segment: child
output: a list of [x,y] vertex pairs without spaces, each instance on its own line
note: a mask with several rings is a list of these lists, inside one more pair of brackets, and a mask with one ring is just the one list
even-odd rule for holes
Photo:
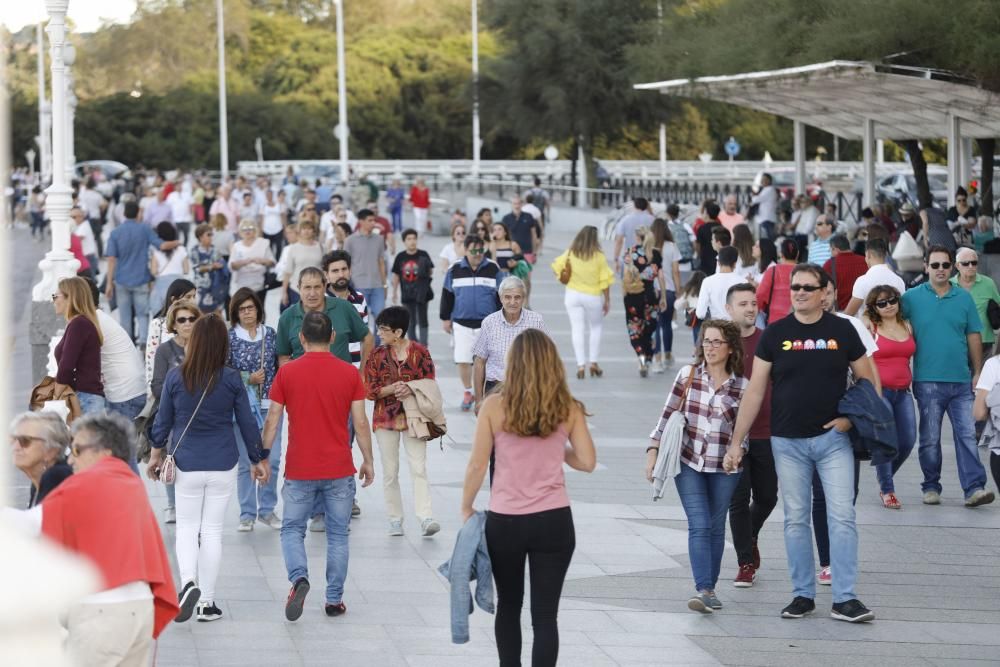
[[199,309],[206,314],[217,312],[224,303],[228,290],[228,278],[225,264],[220,253],[213,244],[215,234],[209,224],[199,224],[195,230],[197,245],[193,248],[191,256],[194,274],[193,281],[197,289]]
[[402,303],[409,312],[409,330],[407,335],[410,340],[414,340],[426,346],[428,339],[427,303],[433,298],[431,283],[434,265],[432,260],[427,252],[417,248],[418,232],[411,228],[401,232],[405,249],[396,255],[392,268],[392,302],[399,303],[400,289],[402,293]]

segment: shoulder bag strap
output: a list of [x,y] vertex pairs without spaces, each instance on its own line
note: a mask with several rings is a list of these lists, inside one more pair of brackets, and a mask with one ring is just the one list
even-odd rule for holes
[[174,455],[182,442],[187,432],[198,412],[207,393],[209,387],[206,386],[189,420],[177,442],[169,453],[170,457]]
[[686,382],[684,391],[682,395],[682,400],[681,405],[679,409],[683,410],[687,401],[690,389],[691,388],[696,370],[696,366],[692,364],[690,373]]

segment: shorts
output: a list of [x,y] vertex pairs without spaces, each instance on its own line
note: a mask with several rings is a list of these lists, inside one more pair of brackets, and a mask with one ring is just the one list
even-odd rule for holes
[[537,255],[534,253],[524,253],[523,256],[528,263],[533,266],[537,263]]
[[454,357],[455,363],[462,363],[471,364],[473,361],[473,349],[480,332],[480,328],[470,328],[457,323],[453,323]]

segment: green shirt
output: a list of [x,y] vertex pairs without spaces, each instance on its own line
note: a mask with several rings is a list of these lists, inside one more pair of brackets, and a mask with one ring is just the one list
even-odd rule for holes
[[[1000,294],[993,279],[978,273],[971,289],[967,290],[972,297],[982,326],[981,336],[984,344],[993,344],[996,340],[995,333],[990,325],[987,313],[988,303],[992,300],[1000,304]],[[951,278],[951,283],[958,287],[962,287],[957,276]]]
[[915,382],[970,383],[972,376],[969,366],[968,345],[967,335],[980,332],[982,328],[972,297],[964,290],[953,286],[945,295],[939,297],[930,284],[926,282],[904,293],[902,299],[902,315],[912,324],[916,346],[916,352],[914,357],[913,378]]
[[[353,342],[361,342],[369,334],[369,330],[352,304],[345,300],[325,295],[324,313],[330,318],[335,337],[329,351],[339,359],[351,364],[349,344]],[[299,339],[305,312],[301,301],[285,310],[280,316],[277,331],[276,351],[278,356],[290,356],[293,360],[303,355],[304,351]]]

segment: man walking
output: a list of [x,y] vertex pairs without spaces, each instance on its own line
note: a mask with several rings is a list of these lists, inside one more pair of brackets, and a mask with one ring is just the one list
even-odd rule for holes
[[387,274],[385,258],[386,244],[385,239],[374,231],[376,215],[370,209],[362,209],[358,214],[358,229],[346,239],[344,248],[354,260],[354,284],[364,296],[370,311],[370,330],[374,334],[374,321],[385,306],[385,290]]
[[[794,591],[794,600],[782,610],[782,618],[800,618],[815,611],[816,583],[810,523],[813,472],[817,470],[826,494],[832,562],[833,618],[850,622],[872,621],[875,615],[855,597],[858,540],[854,506],[854,452],[847,432],[852,427],[849,419],[838,414],[838,405],[846,390],[845,378],[849,368],[857,379],[874,380],[862,343],[850,322],[825,312],[822,307],[827,278],[820,268],[810,264],[797,264],[790,275],[794,314],[772,323],[762,334],[755,351],[751,381],[739,408],[731,443],[743,443],[765,399],[768,381],[772,381],[771,443],[785,514],[784,532],[788,564]],[[739,444],[729,445],[723,465],[727,472],[737,472],[744,453]]]
[[616,226],[614,231],[615,239],[614,252],[615,272],[620,275],[623,269],[623,252],[637,244],[636,230],[640,227],[648,227],[652,225],[654,218],[650,210],[650,205],[647,199],[637,196],[633,201],[634,211],[622,217]]
[[[322,265],[326,275],[327,287],[327,295],[348,301],[353,306],[365,325],[369,327],[369,315],[368,306],[363,293],[356,289],[351,282],[351,273],[352,259],[350,254],[342,250],[335,250],[323,256]],[[349,348],[352,364],[360,370],[362,355],[362,344],[360,340],[350,342]]]
[[[137,221],[139,210],[138,203],[128,202],[124,209],[125,221],[111,232],[106,249],[107,262],[106,295],[109,301],[117,296],[120,324],[144,348],[147,335],[149,312],[149,283],[153,280],[149,268],[148,251],[150,247],[164,251],[177,247],[180,241],[162,241],[150,227]],[[136,323],[136,331],[132,327],[133,317]]]
[[924,478],[922,486],[924,504],[940,505],[942,458],[940,436],[943,418],[946,412],[952,425],[958,472],[967,508],[994,502],[994,493],[985,489],[987,479],[985,469],[979,458],[972,412],[974,391],[982,365],[981,323],[973,299],[968,292],[949,281],[954,264],[954,255],[948,247],[930,246],[925,267],[929,280],[902,295],[902,316],[910,322],[917,347],[913,367],[913,392],[919,408],[919,443],[918,456]]
[[870,238],[865,247],[865,260],[869,268],[867,272],[855,281],[852,290],[851,298],[844,312],[849,315],[856,316],[871,290],[880,285],[889,285],[895,288],[902,294],[906,291],[906,286],[903,280],[892,269],[887,263],[888,245],[884,239],[878,238]]
[[727,320],[731,318],[728,312],[727,301],[730,288],[734,286],[745,282],[743,276],[735,272],[735,266],[738,259],[738,251],[733,247],[728,245],[719,248],[718,255],[719,272],[705,278],[698,296],[696,308],[696,315],[699,320],[712,319],[720,319]]
[[[350,364],[329,353],[337,337],[330,320],[323,312],[309,312],[304,316],[298,337],[305,354],[279,368],[270,391],[271,408],[264,426],[263,437],[266,449],[274,445],[283,408],[288,411],[290,432],[285,459],[285,481],[282,491],[284,514],[281,530],[281,546],[289,580],[293,584],[286,601],[285,614],[289,622],[300,618],[309,588],[307,556],[304,541],[307,523],[317,499],[322,499],[325,512],[327,551],[325,614],[332,617],[346,613],[343,595],[349,560],[348,530],[356,487],[353,475],[357,471],[364,487],[374,482],[371,432],[365,410],[365,392],[359,373]],[[363,459],[359,472],[355,469],[348,440],[348,417],[358,426],[358,440]]]
[[[750,428],[749,435],[749,446],[743,458],[743,471],[730,502],[729,518],[733,542],[737,555],[739,568],[733,586],[745,588],[753,586],[761,563],[757,542],[761,528],[777,504],[778,481],[770,440],[771,390],[768,382],[760,409]],[[727,294],[726,309],[730,319],[740,327],[744,358],[752,361],[744,365],[745,377],[752,378],[754,356],[763,331],[755,326],[758,310],[754,285],[743,283],[730,287]]]

